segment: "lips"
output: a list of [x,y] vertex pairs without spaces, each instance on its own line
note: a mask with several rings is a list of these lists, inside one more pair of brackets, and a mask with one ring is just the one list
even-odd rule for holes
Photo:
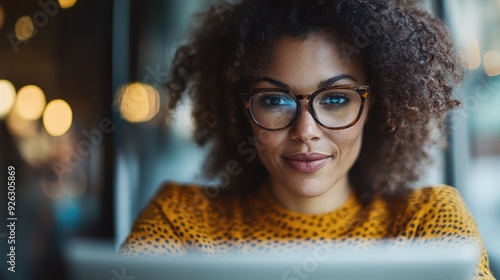
[[283,157],[286,162],[295,170],[302,173],[312,173],[317,171],[321,169],[326,164],[328,160],[331,156],[318,153],[297,153],[299,154],[294,154]]

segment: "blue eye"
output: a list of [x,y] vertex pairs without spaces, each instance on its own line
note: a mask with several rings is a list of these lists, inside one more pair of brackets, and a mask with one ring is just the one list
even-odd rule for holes
[[321,100],[320,104],[329,105],[344,105],[349,102],[349,100],[346,96],[342,95],[330,95]]
[[293,102],[293,101],[290,97],[281,95],[264,95],[259,97],[258,102],[260,104],[263,106],[273,107],[276,106],[291,106]]

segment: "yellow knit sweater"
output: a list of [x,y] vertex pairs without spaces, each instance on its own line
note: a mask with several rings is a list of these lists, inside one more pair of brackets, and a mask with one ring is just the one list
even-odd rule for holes
[[[265,249],[275,249],[283,253],[298,245],[331,240],[339,241],[348,240],[364,248],[370,241],[384,238],[390,229],[399,242],[411,241],[417,238],[439,238],[445,240],[453,238],[471,237],[479,240],[482,247],[482,254],[478,264],[476,279],[494,279],[490,271],[487,254],[478,231],[476,223],[456,189],[448,186],[436,186],[414,190],[411,195],[405,213],[401,213],[391,224],[386,203],[381,199],[376,199],[367,207],[363,207],[352,194],[342,206],[332,212],[312,215],[293,212],[283,207],[275,201],[269,186],[265,185],[254,195],[243,198],[239,196],[213,193],[196,186],[181,186],[175,183],[166,183],[136,220],[131,232],[121,247],[121,255],[180,255],[192,251],[210,255],[222,255],[234,250],[249,252]],[[366,217],[362,221],[358,217]]]

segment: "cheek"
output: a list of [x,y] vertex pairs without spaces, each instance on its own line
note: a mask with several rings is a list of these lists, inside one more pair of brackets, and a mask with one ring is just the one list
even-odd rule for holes
[[254,123],[250,122],[251,129],[253,134],[253,138],[257,147],[259,151],[266,149],[264,148],[271,150],[279,146],[282,141],[284,136],[283,131],[270,131],[263,129],[259,127]]
[[268,168],[272,165],[273,159],[275,156],[280,154],[281,150],[284,146],[286,139],[286,134],[282,131],[268,131],[251,124],[252,129],[255,148],[257,148],[258,156],[263,164]]
[[253,129],[255,140],[256,140],[256,144],[260,145],[263,148],[271,148],[271,149],[277,146],[279,146],[280,141],[279,132],[268,131],[263,129],[258,128],[254,130]]
[[356,125],[352,127],[344,130],[338,131],[334,131],[329,134],[332,142],[334,142],[339,150],[341,159],[342,158],[354,156],[357,156],[361,147],[363,136],[363,125]]
[[351,150],[357,154],[358,154],[362,144],[363,138],[363,132],[366,122],[368,110],[365,106],[365,109],[359,121],[353,126],[347,129],[339,131],[336,135],[336,139],[337,143],[345,149]]

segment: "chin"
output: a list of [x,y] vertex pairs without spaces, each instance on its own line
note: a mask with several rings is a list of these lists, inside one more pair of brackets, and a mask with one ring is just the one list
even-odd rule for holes
[[328,191],[328,187],[327,187],[325,182],[314,182],[317,180],[308,180],[311,182],[305,182],[295,183],[295,188],[289,189],[289,191],[296,195],[300,197],[307,198],[312,198],[320,196]]

